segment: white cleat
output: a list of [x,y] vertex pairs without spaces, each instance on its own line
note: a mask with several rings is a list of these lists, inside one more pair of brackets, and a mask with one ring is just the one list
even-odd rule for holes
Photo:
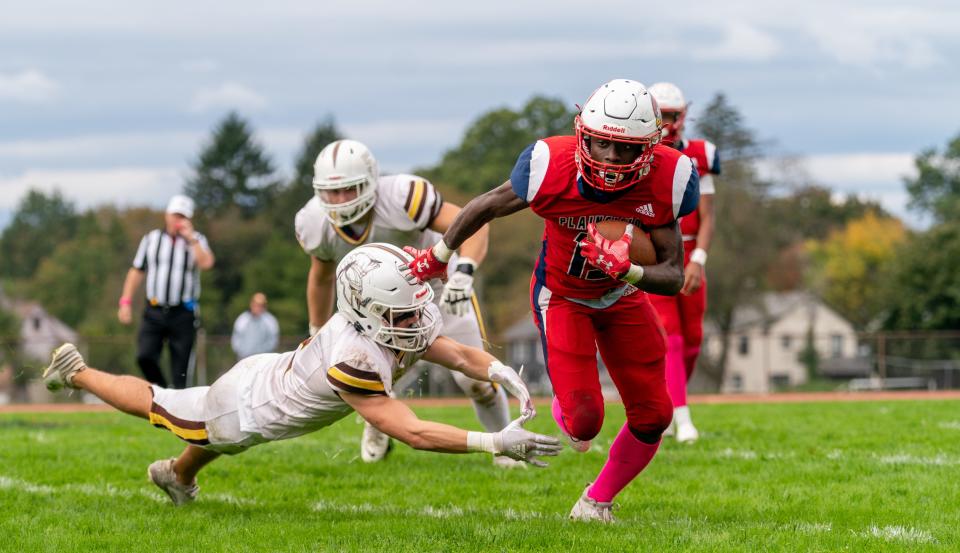
[[85,361],[72,343],[64,343],[53,351],[50,365],[45,368],[42,377],[47,389],[52,392],[58,391],[66,387],[76,389],[73,383],[73,378],[76,373],[86,368]]
[[178,482],[173,468],[175,459],[157,460],[148,467],[148,475],[149,479],[170,497],[175,506],[180,506],[194,501],[198,493],[199,489],[195,480],[192,485],[185,485]]
[[365,421],[361,442],[361,459],[367,463],[373,463],[378,462],[384,459],[392,448],[392,441],[390,437],[380,431],[368,422]]
[[561,428],[561,432],[565,439],[568,445],[574,450],[581,453],[584,453],[590,450],[592,442],[591,440],[578,440],[569,435]]
[[493,460],[493,466],[504,469],[512,469],[516,468],[525,469],[527,468],[527,463],[513,459],[504,455],[494,455]]
[[589,497],[588,492],[590,485],[588,485],[577,502],[573,507],[570,513],[569,518],[576,521],[595,521],[603,523],[615,523],[616,519],[613,515],[613,502],[599,502]]
[[699,434],[696,428],[693,424],[688,422],[689,423],[677,425],[676,438],[679,443],[687,443],[691,444],[697,441],[699,437]]

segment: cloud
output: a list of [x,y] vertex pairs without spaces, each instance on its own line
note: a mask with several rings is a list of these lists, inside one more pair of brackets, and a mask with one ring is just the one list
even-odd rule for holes
[[[928,223],[908,214],[907,207],[909,197],[903,184],[903,178],[915,176],[914,153],[879,153],[865,152],[861,153],[814,155],[788,159],[776,158],[761,160],[757,165],[761,176],[781,184],[784,178],[816,183],[830,188],[839,194],[850,195],[879,202],[885,209],[902,218],[914,226],[923,226]],[[795,174],[784,177],[785,172],[799,173],[806,178],[797,179]]]
[[6,74],[0,73],[0,101],[9,100],[26,103],[44,103],[54,99],[59,89],[60,85],[36,69],[28,69],[14,74]]
[[129,164],[131,159],[139,159],[165,162],[172,158],[179,159],[196,151],[205,135],[202,131],[158,131],[148,132],[97,133],[75,136],[0,142],[0,165],[10,168],[20,166],[27,167],[39,165],[48,167],[81,166],[102,166],[106,163]]
[[37,169],[10,176],[0,175],[0,211],[14,209],[28,190],[35,189],[47,192],[57,189],[67,198],[75,202],[81,209],[100,204],[109,204],[125,206],[136,205],[150,205],[160,207],[174,194],[182,189],[183,179],[178,169],[169,167],[154,168],[144,167],[116,167],[107,169],[81,170],[53,170]]
[[697,47],[692,50],[692,57],[697,60],[706,61],[768,61],[777,56],[782,49],[779,41],[770,34],[743,22],[739,21],[723,27],[721,40],[716,43]]
[[207,58],[199,58],[197,59],[191,59],[181,62],[180,67],[184,72],[202,74],[215,72],[220,68],[220,64],[215,60]]
[[225,82],[214,88],[205,88],[200,90],[194,95],[189,108],[191,112],[198,113],[220,109],[241,109],[251,111],[259,110],[267,106],[268,102],[265,98],[250,88],[235,82]]

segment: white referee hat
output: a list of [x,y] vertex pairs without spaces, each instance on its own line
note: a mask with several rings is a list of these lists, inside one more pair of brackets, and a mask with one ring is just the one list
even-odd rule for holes
[[166,209],[166,213],[171,214],[180,214],[189,219],[193,217],[194,209],[194,203],[192,199],[184,195],[175,195],[170,200]]

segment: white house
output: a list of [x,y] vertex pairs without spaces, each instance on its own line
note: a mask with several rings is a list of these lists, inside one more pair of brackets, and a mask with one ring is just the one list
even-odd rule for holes
[[[804,384],[808,379],[807,368],[799,358],[811,338],[819,359],[829,362],[844,359],[856,359],[858,355],[857,335],[852,324],[811,294],[806,292],[765,293],[757,304],[739,308],[735,311],[724,380],[721,387],[721,392],[740,392],[763,393],[779,388]],[[708,325],[705,329],[705,352],[715,358],[720,355],[721,345],[718,333]]]

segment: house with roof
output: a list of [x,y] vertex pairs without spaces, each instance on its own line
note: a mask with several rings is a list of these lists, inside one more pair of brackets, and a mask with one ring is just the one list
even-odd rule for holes
[[[742,392],[762,393],[804,384],[809,380],[808,367],[803,360],[804,351],[812,347],[821,368],[863,366],[859,361],[864,359],[858,343],[858,336],[852,324],[811,293],[803,291],[764,293],[756,303],[739,307],[734,313],[725,373],[721,388],[721,392],[732,393]],[[715,326],[708,323],[705,327],[704,352],[716,360],[721,354],[721,337]],[[868,373],[872,367],[866,366]]]

